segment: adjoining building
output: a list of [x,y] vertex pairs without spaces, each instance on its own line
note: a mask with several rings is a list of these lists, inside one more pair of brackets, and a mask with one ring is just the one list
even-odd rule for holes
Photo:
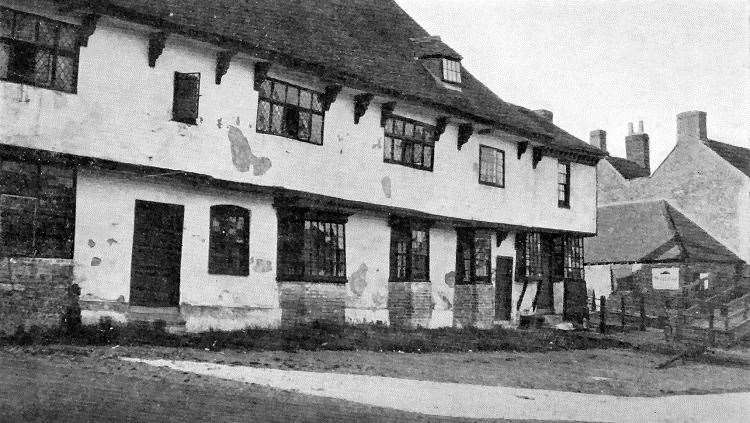
[[317,320],[389,323],[410,326],[486,326],[516,321],[521,313],[554,314],[580,321],[586,312],[582,238],[596,233],[596,164],[604,153],[556,127],[549,111],[532,111],[503,101],[463,68],[460,54],[427,32],[392,1],[190,0],[159,2],[141,0],[49,1],[1,1],[0,15],[0,247],[5,295],[0,301],[3,330],[21,323],[50,321],[62,290],[78,284],[84,322],[109,317],[117,321],[164,320],[170,327],[192,331],[281,325]]

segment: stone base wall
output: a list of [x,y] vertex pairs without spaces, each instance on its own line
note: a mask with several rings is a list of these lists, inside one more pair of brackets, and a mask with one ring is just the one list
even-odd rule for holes
[[494,298],[494,286],[490,284],[479,284],[475,285],[456,285],[454,297],[454,327],[475,327],[484,329],[488,329],[493,327],[495,309]]
[[429,282],[389,282],[388,299],[388,310],[390,325],[398,327],[429,327],[432,313],[432,284]]
[[73,260],[58,259],[1,258],[0,263],[0,332],[13,333],[20,324],[27,328],[34,325],[39,326],[51,327],[59,325],[61,317],[68,303],[67,296],[68,289],[73,282]]
[[281,309],[281,326],[309,323],[317,321],[344,324],[346,320],[346,305],[347,289],[345,284],[301,282],[279,282],[279,301]]

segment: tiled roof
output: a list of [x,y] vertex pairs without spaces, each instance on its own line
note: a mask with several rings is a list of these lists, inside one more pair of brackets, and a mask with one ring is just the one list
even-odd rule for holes
[[738,257],[700,227],[674,208],[665,200],[648,201],[598,207],[597,222],[598,236],[585,239],[585,263],[590,264],[655,262],[681,260],[700,261],[735,262],[741,261]]
[[706,140],[705,144],[720,156],[745,174],[750,176],[750,149],[745,148],[712,140]]
[[[185,35],[214,42],[232,44],[261,57],[309,70],[329,78],[342,80],[352,86],[421,103],[490,124],[500,129],[510,130],[560,149],[595,157],[603,156],[602,152],[551,124],[525,109],[505,102],[463,68],[461,92],[444,88],[438,84],[416,57],[419,49],[412,40],[427,37],[428,33],[392,0],[93,0],[86,2],[94,12],[168,28]],[[71,3],[75,0],[56,0],[62,3]]]
[[627,159],[611,156],[607,156],[606,159],[625,179],[632,179],[642,177],[649,177],[649,172],[647,169],[632,161]]

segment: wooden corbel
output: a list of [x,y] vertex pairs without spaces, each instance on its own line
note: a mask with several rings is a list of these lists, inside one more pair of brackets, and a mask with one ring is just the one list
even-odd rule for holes
[[465,124],[460,124],[458,128],[457,149],[461,150],[462,146],[468,142],[472,134],[473,136],[474,129],[472,124],[464,123]]
[[354,96],[354,123],[358,124],[361,117],[365,114],[374,95],[370,93],[364,93]]
[[323,112],[328,112],[332,103],[335,101],[338,95],[342,89],[342,86],[338,84],[327,85],[324,92],[320,97],[321,104]]
[[149,66],[153,68],[156,66],[156,62],[163,52],[165,47],[168,34],[164,32],[155,32],[150,35],[149,39],[148,52],[148,56]]
[[255,91],[259,91],[263,82],[266,78],[271,66],[271,62],[256,62],[254,65],[254,87]]
[[437,142],[445,131],[448,122],[448,118],[444,116],[436,118],[436,125],[434,131],[434,137],[433,141]]
[[519,159],[520,160],[523,155],[526,151],[528,146],[528,142],[524,141],[523,142],[519,142],[517,145],[517,159]]
[[79,46],[84,47],[88,47],[88,41],[91,35],[95,32],[98,21],[101,16],[94,14],[90,14],[83,17],[81,26],[79,28],[78,33],[78,37],[77,42]]
[[236,53],[236,51],[228,50],[218,51],[217,57],[216,68],[215,83],[220,86],[222,78],[227,72],[229,68],[231,60]]
[[509,233],[508,231],[498,230],[496,230],[496,247],[500,247],[502,242],[506,239]]
[[540,147],[532,147],[532,165],[534,169],[536,169],[538,164],[542,159],[543,153],[543,149]]
[[388,103],[383,103],[381,106],[381,118],[380,125],[381,127],[385,127],[387,119],[392,115],[395,109],[396,103],[394,102],[386,102]]

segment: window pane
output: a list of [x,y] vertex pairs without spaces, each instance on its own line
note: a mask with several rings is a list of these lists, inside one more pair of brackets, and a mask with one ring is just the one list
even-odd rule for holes
[[259,89],[259,96],[262,98],[269,98],[271,94],[272,86],[273,85],[272,81],[266,79],[266,80],[262,81],[262,82]]
[[57,30],[58,25],[52,21],[40,20],[38,28],[38,42],[43,45],[51,47],[55,46],[55,41]]
[[316,144],[322,144],[323,140],[323,117],[320,115],[312,114],[312,118],[311,131],[310,141]]
[[281,101],[285,101],[286,95],[286,85],[283,84],[278,82],[274,82],[272,97],[275,100]]
[[34,75],[34,82],[39,85],[44,86],[49,86],[51,82],[51,62],[52,56],[50,52],[43,49],[39,49],[36,54],[36,61]]
[[413,148],[412,144],[404,141],[403,144],[403,161],[408,164],[411,164],[413,161]]
[[59,48],[64,49],[73,50],[77,48],[78,31],[76,27],[68,25],[61,25],[59,33],[59,39],[58,44]]
[[415,125],[414,128],[414,138],[418,139],[419,140],[423,140],[424,138],[424,129],[423,127],[419,125]]
[[320,97],[318,93],[313,93],[312,96],[312,109],[316,111],[322,111],[322,106],[320,101]]
[[414,144],[413,149],[414,164],[417,165],[421,166],[422,164],[422,145],[420,144]]
[[8,9],[0,9],[0,36],[10,36],[12,29],[14,13]]
[[300,107],[307,108],[307,109],[311,108],[311,96],[312,98],[310,91],[305,90],[301,90],[300,92],[299,103]]
[[295,87],[288,87],[287,90],[287,94],[286,103],[297,106],[298,104],[299,106],[299,89]]
[[75,90],[76,66],[76,61],[72,58],[64,56],[58,56],[56,64],[55,81],[55,86],[56,88],[64,91],[71,92]]
[[414,127],[414,125],[413,124],[409,122],[405,122],[404,125],[404,136],[409,137],[413,137]]
[[393,138],[393,159],[397,161],[402,161],[403,154],[402,141],[399,139],[395,138],[394,140]]
[[9,66],[11,58],[11,53],[12,49],[11,46],[0,41],[0,78],[8,78],[8,74]]
[[278,134],[282,134],[283,117],[284,111],[284,107],[274,104],[272,105],[271,122],[271,132]]
[[385,137],[384,140],[384,158],[388,159],[392,159],[392,155],[393,149],[392,145],[393,141],[390,137]]
[[302,140],[309,140],[310,136],[311,114],[307,112],[300,112],[299,117],[299,132],[298,137]]
[[269,102],[261,100],[259,102],[257,118],[256,126],[256,130],[265,132],[269,130],[269,126],[271,105]]
[[36,34],[36,28],[37,20],[35,17],[21,13],[18,13],[16,16],[14,38],[21,40],[35,42]]
[[423,149],[424,155],[424,166],[427,168],[432,168],[433,164],[433,146],[429,146],[425,145]]

